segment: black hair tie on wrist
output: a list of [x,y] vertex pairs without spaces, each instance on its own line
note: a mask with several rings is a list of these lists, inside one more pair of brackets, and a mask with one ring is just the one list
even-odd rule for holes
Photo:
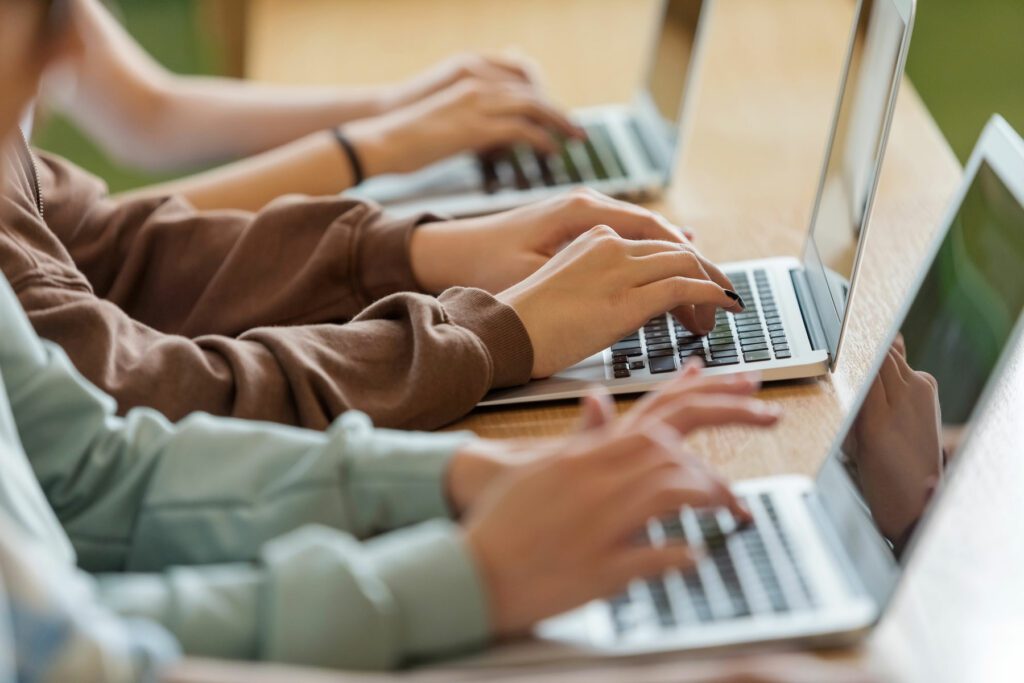
[[353,174],[353,187],[361,184],[365,179],[363,167],[356,149],[340,127],[335,127],[332,131],[335,138],[348,160]]

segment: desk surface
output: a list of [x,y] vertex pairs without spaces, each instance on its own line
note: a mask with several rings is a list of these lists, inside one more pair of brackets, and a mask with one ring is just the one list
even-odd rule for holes
[[[717,0],[710,18],[704,61],[690,95],[696,99],[675,178],[662,200],[651,205],[675,220],[697,228],[699,246],[716,261],[799,253],[807,229],[838,84],[853,4],[846,0]],[[250,10],[248,68],[250,77],[289,82],[378,82],[400,79],[458,50],[516,47],[540,62],[552,94],[566,107],[627,99],[642,73],[645,40],[656,3],[652,0],[520,0],[493,4],[462,0],[253,0]],[[902,89],[872,221],[859,289],[852,305],[848,340],[835,373],[821,380],[769,386],[760,395],[783,406],[786,415],[778,429],[766,434],[731,428],[697,435],[692,442],[714,465],[732,477],[814,472],[866,373],[872,357],[961,177],[960,166],[909,82]],[[971,574],[971,558],[958,551],[942,569],[917,580],[910,606],[897,604],[867,648],[887,667],[911,680],[924,652],[942,652],[957,660],[934,675],[964,674],[973,661],[969,649],[952,647],[964,623],[989,623],[977,616],[943,620],[949,630],[940,636],[922,625],[929,597],[942,601],[950,583]],[[455,426],[498,437],[551,434],[567,430],[577,415],[574,405],[554,404],[475,412]]]

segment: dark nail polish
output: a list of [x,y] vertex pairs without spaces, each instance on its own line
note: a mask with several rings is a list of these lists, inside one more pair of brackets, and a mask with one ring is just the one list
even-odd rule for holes
[[733,300],[737,302],[740,307],[745,309],[745,305],[741,297],[735,292],[731,290],[724,290],[725,294]]

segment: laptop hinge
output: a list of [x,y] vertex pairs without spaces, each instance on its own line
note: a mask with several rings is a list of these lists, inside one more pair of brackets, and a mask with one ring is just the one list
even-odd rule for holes
[[828,348],[823,327],[820,322],[807,279],[805,269],[791,269],[790,274],[793,286],[798,302],[802,318],[812,349],[817,350],[824,350]]

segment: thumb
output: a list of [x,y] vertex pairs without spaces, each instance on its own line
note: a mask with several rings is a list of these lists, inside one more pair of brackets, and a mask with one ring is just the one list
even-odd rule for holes
[[616,413],[614,401],[604,387],[595,387],[584,396],[581,402],[581,417],[577,431],[583,432],[601,428],[614,420]]

